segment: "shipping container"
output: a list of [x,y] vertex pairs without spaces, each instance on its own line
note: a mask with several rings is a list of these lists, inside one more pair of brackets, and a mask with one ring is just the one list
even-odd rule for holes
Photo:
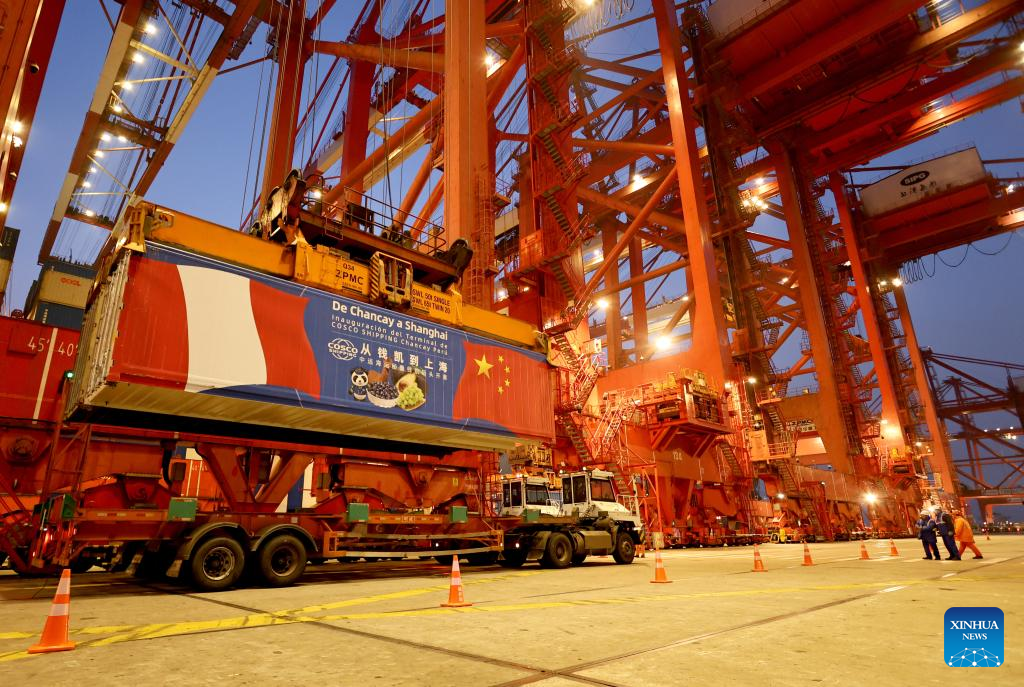
[[[0,305],[4,305],[6,301],[6,293],[18,241],[20,235],[20,231],[12,227],[4,227],[0,233]],[[9,303],[7,309],[10,310]]]
[[36,304],[33,316],[34,320],[44,324],[69,329],[80,330],[84,319],[84,308],[44,301],[40,301]]
[[904,169],[862,189],[860,195],[865,214],[869,216],[876,216],[926,199],[946,192],[985,180],[987,175],[977,149],[971,148],[933,159]]
[[38,299],[40,303],[48,303],[64,305],[83,310],[87,302],[93,279],[92,275],[86,276],[53,270],[43,270],[40,275],[38,290]]
[[0,417],[37,420],[57,420],[57,398],[60,378],[74,367],[79,337],[78,332],[28,320],[0,317],[0,379],[4,380],[0,394]]
[[126,252],[118,258],[88,311],[70,411],[72,419],[152,423],[161,416],[180,416],[219,423],[218,432],[244,431],[251,437],[265,427],[332,435],[336,443],[347,446],[344,436],[443,448],[507,450],[523,440],[552,440],[554,419],[550,369],[543,355],[414,317],[150,242],[144,255]]
[[0,233],[0,259],[4,260],[13,261],[21,231],[12,227],[4,227]]

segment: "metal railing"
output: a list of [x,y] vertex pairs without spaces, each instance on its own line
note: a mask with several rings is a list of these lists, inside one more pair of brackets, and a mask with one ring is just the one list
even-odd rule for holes
[[341,232],[341,228],[358,230],[393,242],[406,248],[432,256],[446,249],[447,241],[443,238],[444,230],[441,225],[409,213],[354,189],[346,187],[340,199],[334,203],[324,203],[319,196],[320,191],[316,189],[307,192],[302,201],[302,208],[314,214],[323,216],[326,221],[325,232],[329,235]]

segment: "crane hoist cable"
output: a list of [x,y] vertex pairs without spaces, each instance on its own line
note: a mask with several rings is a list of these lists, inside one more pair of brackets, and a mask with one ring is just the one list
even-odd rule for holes
[[[253,183],[253,193],[250,206],[250,212],[254,212],[259,200],[259,189],[263,168],[263,151],[267,151],[268,133],[268,120],[272,105],[271,100],[274,79],[271,74],[269,79],[264,103],[263,124],[260,140],[260,145],[257,151],[257,168]],[[270,17],[272,26],[277,27],[277,34],[275,45],[279,46],[280,34],[279,26],[274,16],[283,10],[276,4],[272,7]],[[268,36],[272,29],[268,27]]]
[[248,194],[250,174],[252,170],[253,156],[253,151],[255,143],[256,131],[259,118],[259,104],[262,94],[264,79],[266,68],[267,60],[260,61],[260,71],[254,107],[253,108],[252,123],[247,161],[247,165],[240,204],[240,212],[238,225],[240,230],[244,231],[247,228],[243,226],[245,221],[246,203],[246,198]]

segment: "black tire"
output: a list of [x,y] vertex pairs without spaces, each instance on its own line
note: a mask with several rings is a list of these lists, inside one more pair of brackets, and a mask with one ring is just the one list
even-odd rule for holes
[[502,558],[498,562],[499,565],[506,568],[520,568],[526,563],[526,551],[512,548],[504,550]]
[[232,538],[225,536],[215,536],[201,543],[197,549],[193,552],[189,562],[189,569],[193,584],[202,591],[218,591],[228,588],[236,582],[243,572],[245,560],[245,554],[240,544]]
[[295,536],[288,534],[282,534],[263,544],[259,551],[258,558],[258,563],[260,578],[268,585],[274,587],[282,587],[292,585],[303,573],[307,563],[308,555],[304,544]]
[[572,544],[567,536],[559,532],[555,532],[549,536],[544,554],[541,560],[541,566],[556,569],[564,569],[571,565],[573,553],[573,549]]
[[587,553],[577,553],[572,556],[571,561],[572,566],[578,566],[583,564],[587,557]]
[[73,574],[77,575],[85,573],[98,563],[95,559],[89,556],[80,556],[69,563],[69,567]]
[[612,553],[614,561],[618,564],[631,564],[635,556],[635,544],[631,536],[625,532],[619,532],[616,538],[615,547]]
[[436,562],[441,565],[448,566],[448,567],[452,566],[453,559],[453,555],[442,555],[440,556],[433,556]]

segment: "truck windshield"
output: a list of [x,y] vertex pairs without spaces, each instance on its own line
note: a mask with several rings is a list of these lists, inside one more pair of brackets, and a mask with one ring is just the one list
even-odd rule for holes
[[523,505],[522,500],[522,482],[508,482],[504,484],[503,494],[505,507],[518,507]]
[[562,499],[564,504],[579,503],[584,503],[587,501],[586,490],[586,478],[582,475],[563,478],[562,487]]
[[546,505],[549,499],[547,487],[542,484],[527,484],[526,489],[526,505]]
[[572,494],[574,503],[584,503],[587,501],[586,488],[586,479],[584,475],[579,475],[572,478]]
[[595,501],[605,501],[612,502],[616,501],[610,480],[604,479],[599,479],[591,478],[591,499]]

